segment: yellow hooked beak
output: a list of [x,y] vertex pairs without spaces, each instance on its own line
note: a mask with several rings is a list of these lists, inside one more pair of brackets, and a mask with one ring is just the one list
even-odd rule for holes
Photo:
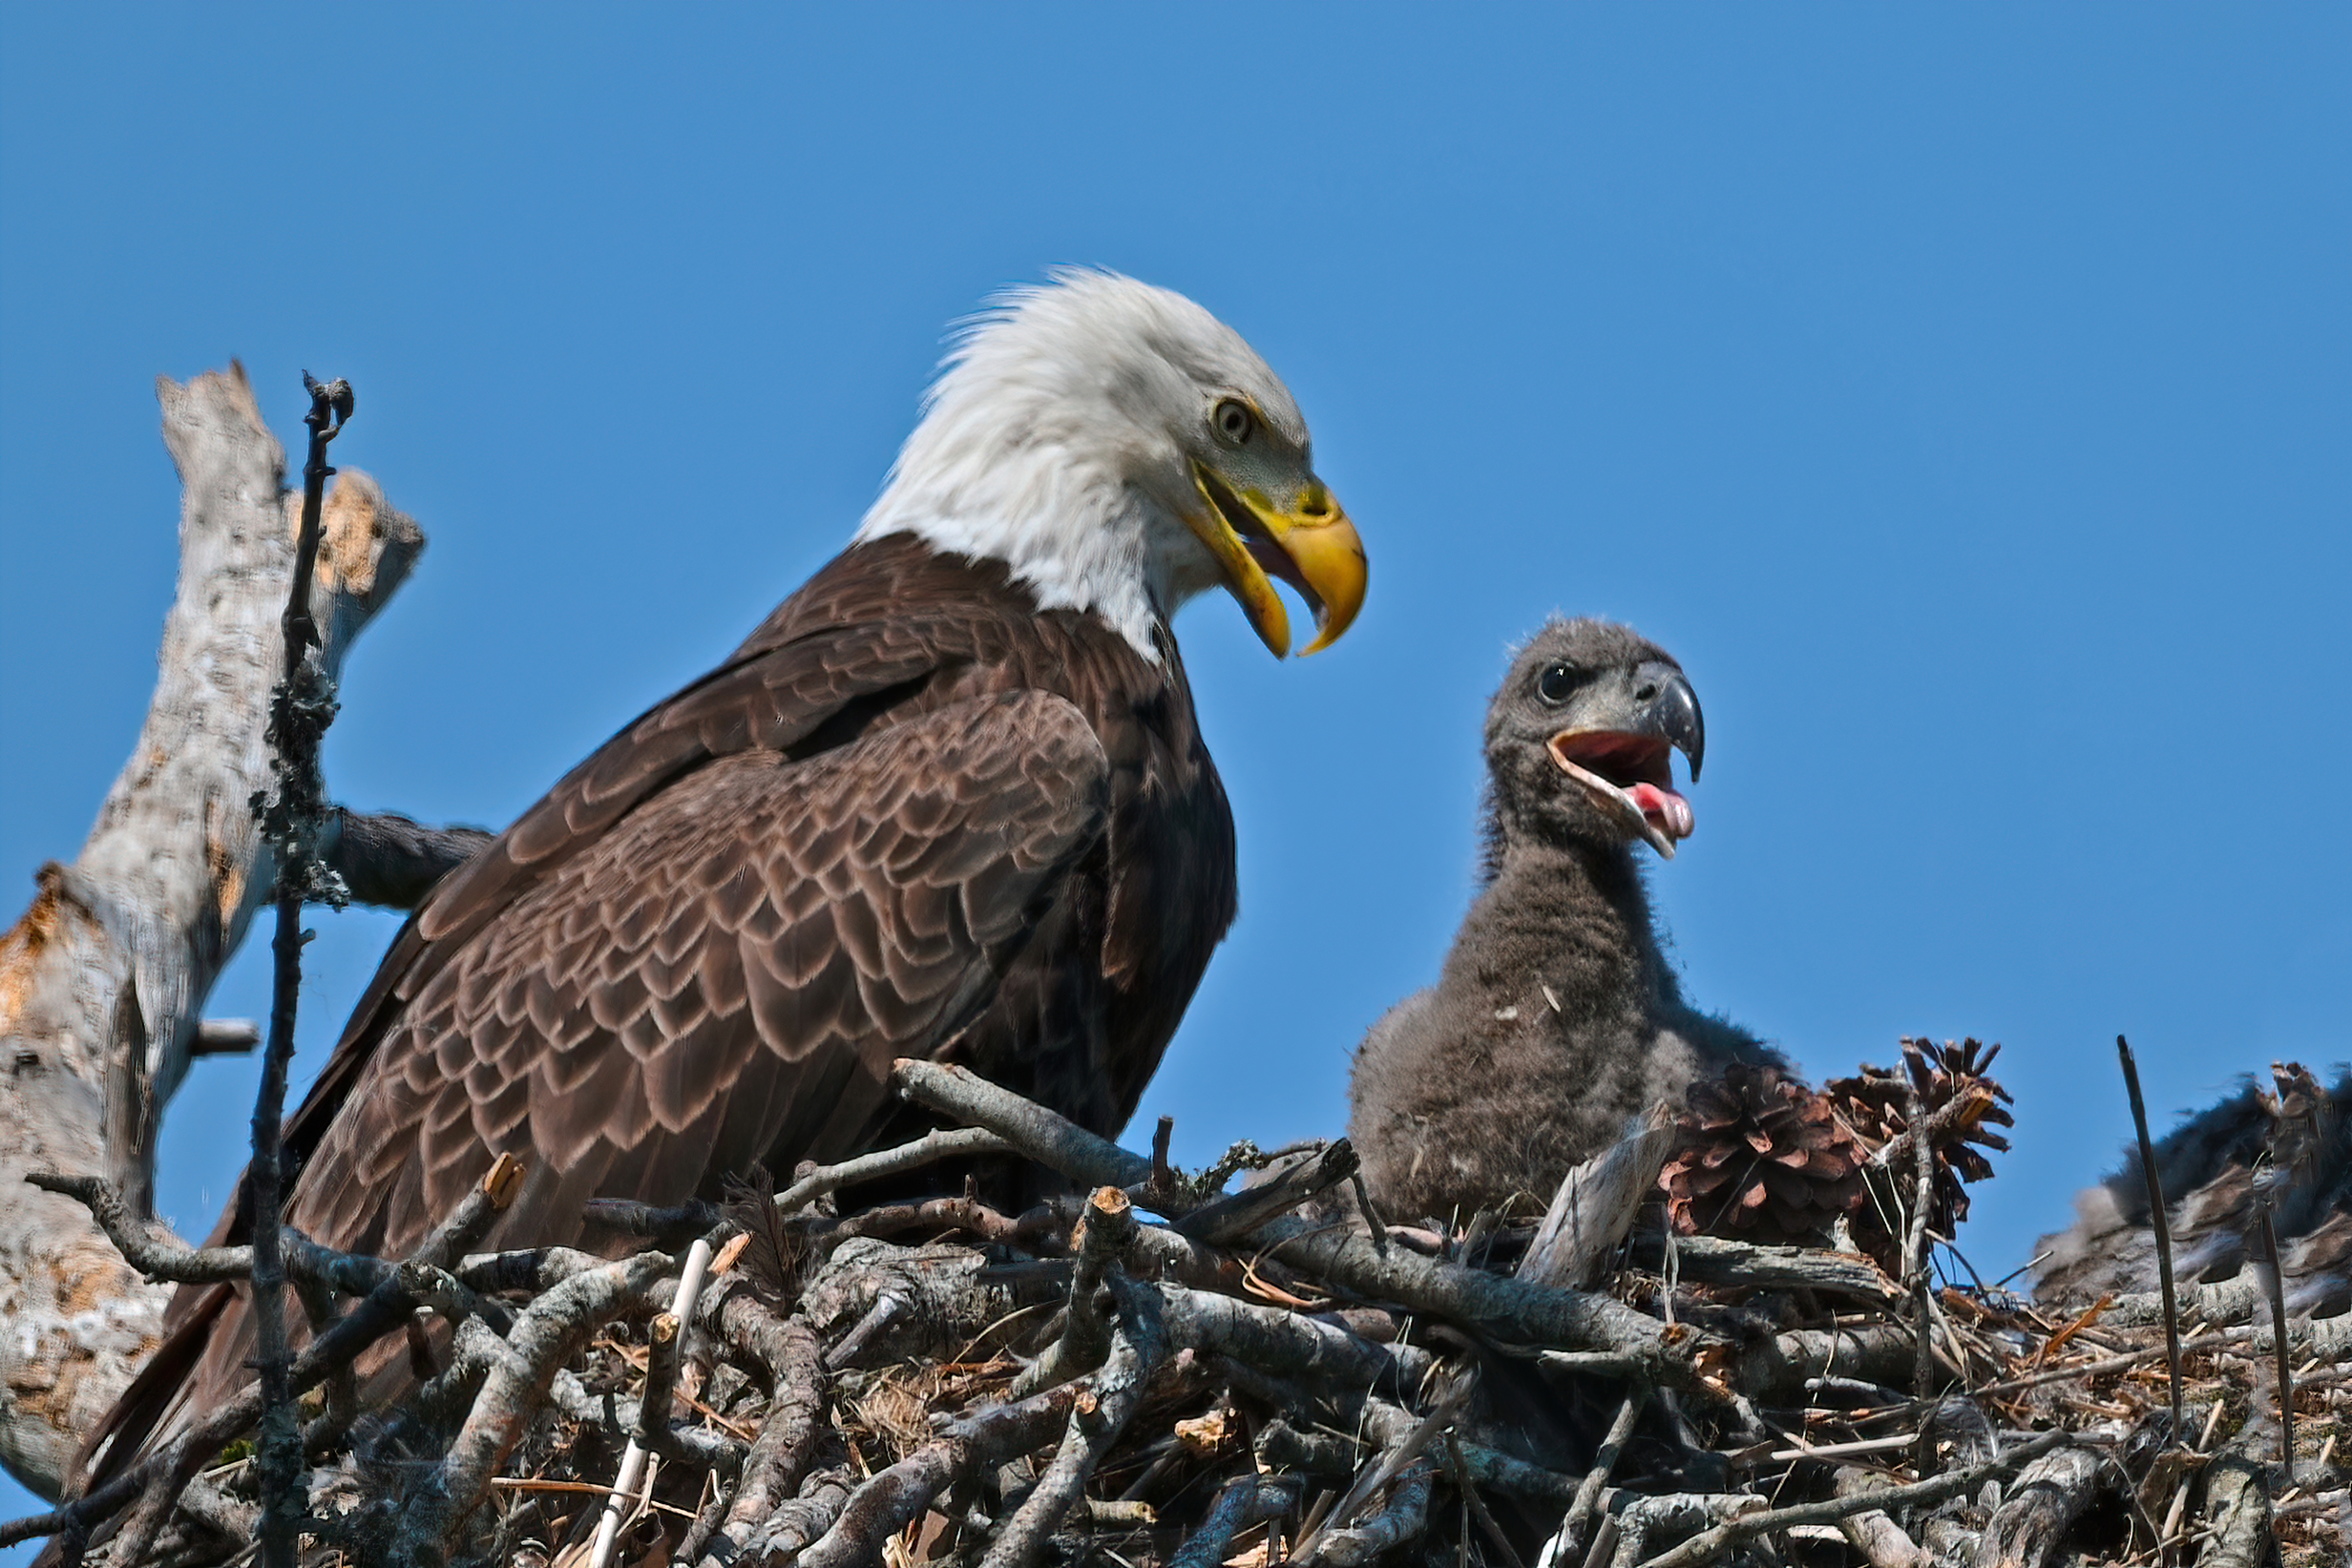
[[1287,508],[1276,505],[1256,488],[1234,489],[1207,465],[1194,460],[1191,471],[1205,506],[1186,520],[1223,567],[1228,587],[1265,643],[1278,659],[1290,652],[1291,633],[1287,610],[1269,578],[1270,572],[1300,592],[1313,613],[1317,635],[1301,654],[1314,654],[1337,639],[1356,617],[1367,590],[1368,565],[1358,533],[1323,483],[1311,477]]

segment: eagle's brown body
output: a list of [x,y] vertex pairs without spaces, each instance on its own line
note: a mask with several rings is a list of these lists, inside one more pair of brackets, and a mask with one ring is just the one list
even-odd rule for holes
[[[415,1246],[503,1151],[528,1161],[525,1188],[492,1240],[545,1244],[578,1238],[591,1196],[676,1203],[763,1160],[780,1171],[868,1145],[899,1115],[886,1085],[895,1056],[956,1059],[1107,1135],[1130,1116],[1237,905],[1232,824],[1172,640],[1161,627],[1156,664],[1093,615],[1040,608],[1000,564],[943,554],[907,535],[854,545],[778,608],[725,664],[623,728],[429,899],[395,942],[318,1082],[286,1128],[294,1177],[286,1222],[329,1246],[397,1258]],[[241,1291],[183,1286],[170,1311],[176,1333],[116,1411],[104,1469],[113,1471],[155,1431],[242,1384],[252,1333]]]

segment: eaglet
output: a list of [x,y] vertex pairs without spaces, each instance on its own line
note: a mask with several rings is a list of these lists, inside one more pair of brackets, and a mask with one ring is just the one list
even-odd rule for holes
[[1400,1001],[1368,1033],[1353,1066],[1351,1132],[1376,1201],[1392,1217],[1466,1214],[1523,1193],[1540,1206],[1570,1167],[1621,1137],[1629,1119],[1662,1099],[1679,1106],[1689,1084],[1736,1059],[1786,1065],[1747,1032],[1689,1007],[1662,952],[1636,852],[1644,842],[1667,858],[1694,828],[1691,806],[1673,785],[1670,753],[1680,748],[1695,781],[1704,756],[1703,722],[1697,697],[1675,659],[1628,628],[1595,619],[1552,620],[1519,654],[1488,711],[1483,741],[1488,772],[1485,882],[1456,938],[1438,985]]

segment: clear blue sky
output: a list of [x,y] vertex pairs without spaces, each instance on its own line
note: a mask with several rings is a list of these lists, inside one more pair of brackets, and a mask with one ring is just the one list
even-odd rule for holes
[[[1064,261],[1105,263],[1190,293],[1242,329],[1290,381],[1375,563],[1364,617],[1332,654],[1276,666],[1221,596],[1178,624],[1241,830],[1244,911],[1143,1110],[1176,1115],[1180,1155],[1341,1128],[1348,1053],[1384,1006],[1432,976],[1470,891],[1479,716],[1509,644],[1554,609],[1622,617],[1678,653],[1705,700],[1712,739],[1694,841],[1652,880],[1695,998],[1780,1041],[1816,1075],[1889,1058],[1900,1033],[2000,1038],[2020,1127],[1963,1241],[1987,1274],[2015,1266],[2127,1135],[2110,1039],[2133,1035],[2159,1115],[2201,1103],[2278,1055],[2343,1057],[2352,830],[2340,813],[2352,645],[2352,21],[2341,8],[105,8],[0,9],[0,871],[72,855],[137,730],[174,571],[175,486],[149,386],[243,357],[282,431],[299,432],[301,368],[352,379],[360,410],[337,458],[371,470],[431,534],[422,570],[357,651],[327,755],[333,791],[354,805],[500,826],[626,718],[708,666],[846,537],[910,422],[944,326],[994,288]],[[204,1229],[242,1159],[252,1063],[202,1067],[167,1125],[161,1200],[183,1229]],[[313,1072],[395,922],[322,914],[298,1069]],[[258,944],[223,982],[216,1013],[263,1010]]]

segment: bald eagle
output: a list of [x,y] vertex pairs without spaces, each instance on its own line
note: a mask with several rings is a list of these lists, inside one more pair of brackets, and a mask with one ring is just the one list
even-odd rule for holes
[[[956,338],[914,430],[850,545],[768,617],[725,662],[628,723],[430,896],[394,942],[285,1138],[296,1160],[285,1222],[334,1248],[401,1257],[507,1152],[530,1172],[492,1245],[552,1244],[578,1238],[592,1196],[675,1204],[764,1160],[773,1170],[848,1156],[892,1130],[893,1057],[953,1058],[1106,1135],[1130,1117],[1237,906],[1233,826],[1167,620],[1192,596],[1222,586],[1277,658],[1292,641],[1279,578],[1312,610],[1317,651],[1345,632],[1366,592],[1357,533],[1312,466],[1308,428],[1288,389],[1240,336],[1185,297],[1103,271],[1072,271],[1005,297]],[[171,1337],[102,1428],[101,1476],[243,1383],[253,1332],[241,1290],[183,1286],[170,1306]],[[242,1228],[233,1202],[219,1238]]]

